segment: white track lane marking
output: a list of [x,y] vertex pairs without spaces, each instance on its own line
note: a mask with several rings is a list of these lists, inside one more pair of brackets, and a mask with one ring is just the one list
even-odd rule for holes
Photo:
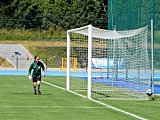
[[[141,120],[147,120],[147,119],[136,115],[123,110],[117,108],[106,104],[102,102],[92,99],[88,99],[90,100],[97,103],[102,105],[106,107],[120,112],[128,115],[138,119]],[[66,90],[66,89],[55,85],[44,81],[41,81],[44,83],[57,88],[64,90]],[[87,97],[79,94],[72,91],[68,91],[70,92],[77,95],[82,97],[87,98]]]

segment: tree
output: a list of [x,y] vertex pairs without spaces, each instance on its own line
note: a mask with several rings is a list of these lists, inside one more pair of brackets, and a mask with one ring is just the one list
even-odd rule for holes
[[105,28],[107,25],[107,16],[106,12],[107,8],[107,3],[105,4],[104,0],[30,0],[32,1],[26,0],[12,0],[4,7],[8,10],[5,11],[8,13],[12,13],[12,17],[10,17],[11,20],[11,18],[15,19],[13,21],[14,27],[22,27],[26,29],[35,29],[39,28],[43,29],[47,29],[51,26],[53,26],[56,28],[60,27],[61,28],[66,29],[78,27],[86,25],[91,24],[97,27]]

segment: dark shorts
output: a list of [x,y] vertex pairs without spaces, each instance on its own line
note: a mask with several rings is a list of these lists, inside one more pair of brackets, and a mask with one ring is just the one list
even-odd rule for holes
[[39,78],[33,78],[32,81],[34,82],[41,81],[41,77],[37,77]]

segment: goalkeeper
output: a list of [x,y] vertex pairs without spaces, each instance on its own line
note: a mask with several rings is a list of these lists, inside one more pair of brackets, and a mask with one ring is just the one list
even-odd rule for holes
[[[32,79],[33,83],[34,93],[35,95],[38,94],[40,95],[41,93],[40,89],[41,79],[42,73],[44,77],[45,75],[45,69],[44,64],[40,61],[40,57],[39,56],[35,56],[34,59],[34,61],[31,65],[28,71],[28,78],[31,79]],[[37,88],[37,93],[36,91]]]

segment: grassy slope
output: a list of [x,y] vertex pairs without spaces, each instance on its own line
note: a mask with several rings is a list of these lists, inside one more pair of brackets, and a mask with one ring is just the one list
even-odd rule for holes
[[[32,55],[38,55],[42,57],[40,58],[49,58],[54,59],[51,57],[55,56],[57,58],[61,57],[58,55],[61,54],[62,56],[63,57],[67,55],[63,54],[62,55],[63,49],[59,49],[62,47],[66,47],[67,45],[67,41],[65,40],[61,41],[47,40],[12,40],[14,41],[10,40],[0,40],[0,44],[20,44],[26,48]],[[154,53],[155,69],[160,69],[160,65],[159,60],[160,59],[158,54],[159,54],[160,48],[160,44],[154,44],[154,50],[155,48]],[[56,67],[57,63],[48,62],[48,67]],[[151,45],[149,44],[148,43],[149,55],[150,61],[151,59],[151,50],[150,52]],[[76,46],[76,43],[72,43],[72,46]],[[53,47],[57,47],[58,48],[51,49],[49,49]],[[54,55],[52,54],[54,51]]]
[[[30,51],[30,49],[31,51],[33,47],[45,48],[46,47],[65,47],[67,46],[67,42],[66,40],[60,41],[52,41],[38,40],[33,41],[35,40],[22,40],[24,41],[19,40],[15,41],[14,39],[14,41],[10,40],[3,40],[5,41],[1,40],[0,43],[1,44],[20,44],[24,46],[24,47]],[[160,44],[154,44],[154,48],[156,49],[160,49]],[[148,48],[152,47],[150,46],[152,45],[148,44]]]
[[51,56],[52,51],[49,49],[47,48],[51,47],[55,47],[59,48],[62,47],[66,47],[66,43],[65,39],[64,41],[45,41],[41,40],[31,41],[27,40],[21,41],[20,40],[18,41],[4,40],[5,41],[0,41],[0,44],[20,44],[26,48],[32,55],[38,55],[42,58],[46,58],[46,57],[50,58]]
[[36,40],[35,41],[31,40],[33,41],[25,40],[27,41],[23,40],[25,41],[20,41],[16,40],[18,41],[5,40],[4,41],[0,41],[0,44],[21,44],[22,45],[29,50],[33,47],[43,47],[41,48],[46,47],[58,46],[56,47],[66,46],[66,41],[48,41],[38,40],[40,41]]
[[15,67],[10,63],[4,58],[3,59],[0,55],[0,66],[3,67]]
[[[41,41],[43,40],[39,41],[35,40],[37,41],[27,41],[29,40],[24,41],[16,40],[18,41],[4,40],[4,41],[0,41],[0,44],[20,44],[24,47],[33,55],[38,55],[42,57],[40,58],[43,58],[50,57],[48,53],[49,53],[51,52],[46,52],[46,49],[44,48],[55,46],[66,46],[66,42],[61,41],[55,42],[47,41],[47,42],[45,41]],[[3,67],[13,67],[8,61],[1,57],[0,58],[0,66]]]

